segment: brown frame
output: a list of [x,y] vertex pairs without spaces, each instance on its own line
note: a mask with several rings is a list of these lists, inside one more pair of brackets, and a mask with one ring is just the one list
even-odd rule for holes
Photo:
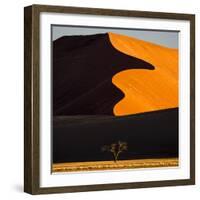
[[[24,102],[24,191],[31,194],[61,193],[66,192],[74,192],[93,191],[104,190],[153,187],[184,185],[188,185],[195,184],[195,15],[189,14],[165,13],[158,12],[136,11],[101,9],[91,8],[69,7],[43,5],[34,5],[25,7],[24,12],[24,89],[25,97]],[[190,21],[190,101],[190,179],[163,181],[136,182],[130,183],[120,183],[108,184],[76,186],[41,188],[39,182],[40,175],[39,166],[39,160],[40,156],[39,151],[39,112],[40,114],[39,95],[40,86],[39,79],[39,63],[40,59],[39,50],[39,43],[40,39],[39,34],[39,26],[40,24],[39,19],[41,11],[42,12],[71,13],[82,14],[118,16],[135,17],[154,18],[186,20]]]

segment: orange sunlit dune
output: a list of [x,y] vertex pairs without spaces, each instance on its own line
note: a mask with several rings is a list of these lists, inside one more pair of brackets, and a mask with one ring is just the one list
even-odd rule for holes
[[154,70],[136,69],[125,70],[120,72],[113,76],[112,80],[113,84],[121,90],[126,96],[114,106],[113,111],[116,116],[119,116],[132,114],[146,112],[178,107],[178,50],[158,45],[148,42],[131,37],[126,36],[113,33],[109,32],[109,38],[114,48],[115,48],[119,51],[131,56],[141,59],[153,65],[155,68]]

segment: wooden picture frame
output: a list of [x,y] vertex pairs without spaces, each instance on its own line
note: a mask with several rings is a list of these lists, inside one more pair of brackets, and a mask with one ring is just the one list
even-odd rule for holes
[[[24,105],[24,191],[31,194],[61,193],[66,192],[74,192],[93,191],[104,190],[123,189],[134,188],[157,187],[165,186],[188,185],[195,184],[195,16],[191,14],[163,13],[159,12],[135,11],[88,8],[55,6],[43,5],[33,5],[24,8],[24,94],[25,92]],[[42,163],[41,148],[42,143],[41,132],[42,121],[41,120],[41,98],[40,100],[41,92],[41,39],[41,13],[64,15],[79,15],[79,17],[88,15],[92,17],[96,16],[101,18],[108,17],[122,17],[130,20],[134,18],[149,19],[155,20],[160,19],[165,20],[185,22],[189,24],[188,37],[185,39],[188,40],[189,48],[187,52],[189,57],[189,65],[186,66],[190,74],[189,81],[189,112],[189,128],[188,137],[190,142],[188,144],[188,166],[187,177],[156,180],[140,181],[128,181],[118,182],[114,181],[110,183],[84,184],[69,184],[66,186],[61,185],[49,186],[41,186],[41,179],[42,175],[41,168]],[[159,161],[158,166],[162,165],[161,161]],[[81,176],[81,172],[79,172],[79,176]],[[150,161],[150,166],[153,164]],[[181,129],[182,132],[186,131]],[[168,162],[167,160],[162,162]],[[172,162],[177,162],[173,160]]]

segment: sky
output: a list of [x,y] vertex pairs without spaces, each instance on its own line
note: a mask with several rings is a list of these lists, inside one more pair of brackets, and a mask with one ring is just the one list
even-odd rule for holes
[[100,33],[104,33],[111,32],[125,35],[135,37],[139,39],[155,43],[164,46],[171,48],[178,48],[178,32],[174,31],[167,31],[147,30],[125,29],[110,28],[92,27],[81,27],[56,25],[52,25],[52,39],[55,40],[63,36],[70,35],[88,35]]

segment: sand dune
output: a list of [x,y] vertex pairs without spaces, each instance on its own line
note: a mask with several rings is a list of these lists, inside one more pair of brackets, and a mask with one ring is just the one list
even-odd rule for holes
[[53,48],[53,115],[113,115],[120,116],[178,107],[178,50],[169,48],[123,35],[112,33],[83,36],[65,36],[54,41]]
[[94,117],[94,115],[82,117],[80,116],[60,116],[54,117],[53,126],[53,163],[73,162],[113,160],[113,156],[108,152],[102,152],[101,150],[102,146],[114,143],[117,141],[123,141],[128,143],[128,150],[123,153],[119,156],[119,160],[125,160],[155,158],[163,158],[178,157],[178,140],[179,142],[178,133],[178,108],[174,109],[171,109],[148,112],[120,117],[112,116],[98,116]]
[[53,42],[53,115],[113,115],[113,108],[124,96],[123,92],[112,83],[112,77],[119,72],[129,69],[138,69],[153,70],[154,66],[145,61],[123,53],[114,48],[110,41],[107,32],[106,34],[102,34],[82,36],[65,36],[60,38]]
[[109,33],[109,38],[114,48],[128,55],[138,58],[147,62],[151,64],[155,67],[155,70],[135,69],[130,69],[122,71],[113,76],[112,80],[113,84],[117,86],[126,96],[114,106],[114,115],[126,115],[131,114],[151,111],[170,108],[178,107],[178,50],[169,48],[144,41],[135,38],[117,34],[113,33]]

